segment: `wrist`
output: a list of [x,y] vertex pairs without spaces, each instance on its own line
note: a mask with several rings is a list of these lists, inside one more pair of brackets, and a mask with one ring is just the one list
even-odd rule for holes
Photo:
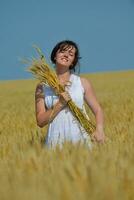
[[61,104],[58,102],[52,107],[49,119],[49,123],[50,122],[54,119],[57,114],[62,108],[62,104]]
[[61,111],[65,106],[66,105],[61,102],[62,101],[58,101],[56,105]]
[[100,124],[96,126],[96,130],[101,131],[105,130],[104,129],[103,125]]

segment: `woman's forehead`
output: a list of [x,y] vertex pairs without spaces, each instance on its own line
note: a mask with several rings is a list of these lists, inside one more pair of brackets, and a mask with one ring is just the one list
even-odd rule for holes
[[76,50],[74,46],[67,44],[62,44],[59,49],[60,51],[63,50],[69,50],[75,52]]

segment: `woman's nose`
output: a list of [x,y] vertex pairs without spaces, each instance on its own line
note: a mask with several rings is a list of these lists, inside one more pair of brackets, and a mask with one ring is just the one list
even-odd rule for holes
[[67,57],[68,57],[68,52],[64,52],[64,56]]

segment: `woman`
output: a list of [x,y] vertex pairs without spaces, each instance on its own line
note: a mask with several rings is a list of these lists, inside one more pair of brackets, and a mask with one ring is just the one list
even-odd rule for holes
[[[57,97],[53,89],[48,85],[38,84],[36,88],[35,95],[35,105],[37,125],[42,128],[47,124],[49,124],[45,144],[50,148],[56,147],[56,145],[63,146],[64,141],[69,141],[73,143],[73,144],[78,142],[86,144],[90,149],[92,146],[92,141],[96,141],[100,143],[104,143],[103,117],[103,113],[102,109],[97,100],[93,89],[91,84],[86,78],[82,78],[74,74],[76,65],[78,64],[79,56],[79,50],[77,45],[72,41],[66,40],[60,42],[56,45],[52,51],[51,55],[51,59],[55,66],[57,76],[60,82],[65,88],[65,92],[61,93],[59,97]],[[90,137],[79,123],[74,117],[67,105],[67,103],[71,98],[75,103],[78,106],[86,113],[84,107],[84,99],[87,104],[91,109],[95,116],[96,120],[96,129],[94,133]],[[44,93],[44,97],[41,96],[42,93]]]

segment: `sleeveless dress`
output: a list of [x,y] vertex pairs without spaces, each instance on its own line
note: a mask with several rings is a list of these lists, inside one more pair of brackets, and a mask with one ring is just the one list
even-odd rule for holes
[[[57,144],[60,148],[62,148],[65,141],[69,141],[73,144],[77,144],[75,143],[79,142],[79,144],[85,144],[90,150],[92,147],[92,143],[89,135],[80,124],[76,118],[74,117],[72,113],[68,107],[62,109],[53,120],[53,121],[49,123],[48,129],[45,141],[45,145],[49,148],[55,148]],[[73,101],[79,108],[83,109],[83,111],[86,115],[88,117],[85,110],[84,103],[84,89],[81,83],[80,77],[72,73],[70,76],[69,83],[70,81],[71,85],[66,87],[66,91],[68,91]],[[59,98],[55,93],[53,89],[48,85],[44,84],[43,86],[44,98],[45,102],[45,106],[48,110],[49,109],[57,102]]]

